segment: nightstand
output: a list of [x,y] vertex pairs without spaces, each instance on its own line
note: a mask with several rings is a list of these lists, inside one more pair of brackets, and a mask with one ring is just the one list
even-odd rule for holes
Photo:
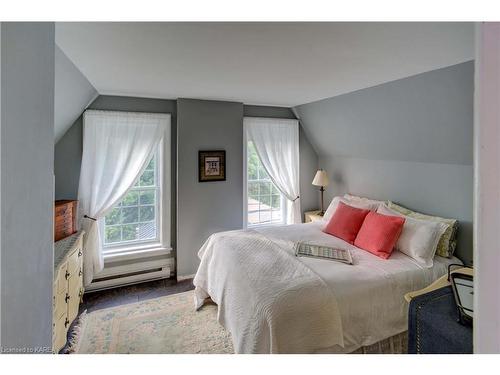
[[304,217],[305,215],[305,223],[318,221],[323,219],[323,216],[319,216],[320,210],[316,210],[314,211],[305,212]]

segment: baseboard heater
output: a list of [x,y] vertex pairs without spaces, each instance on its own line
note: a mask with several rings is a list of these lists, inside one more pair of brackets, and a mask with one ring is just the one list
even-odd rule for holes
[[123,286],[149,281],[167,278],[171,277],[171,259],[162,259],[158,260],[134,262],[130,264],[105,266],[105,269],[96,276],[90,285],[86,288],[85,292],[91,292]]

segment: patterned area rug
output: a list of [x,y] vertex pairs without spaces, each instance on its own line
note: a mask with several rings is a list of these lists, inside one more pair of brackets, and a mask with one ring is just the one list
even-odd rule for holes
[[208,303],[198,311],[194,311],[194,298],[193,291],[181,293],[116,307],[100,310],[87,314],[83,320],[74,352],[82,354],[113,353],[150,353],[161,354],[165,353],[180,354],[209,353],[227,354],[234,353],[229,333],[216,321],[217,306]]

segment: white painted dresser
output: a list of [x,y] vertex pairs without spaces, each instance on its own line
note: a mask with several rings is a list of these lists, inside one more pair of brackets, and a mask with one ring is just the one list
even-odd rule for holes
[[84,292],[83,283],[83,268],[82,257],[83,231],[81,231],[54,243],[54,273],[53,296],[53,352],[57,353],[64,347],[69,327],[73,321],[78,315],[79,306]]

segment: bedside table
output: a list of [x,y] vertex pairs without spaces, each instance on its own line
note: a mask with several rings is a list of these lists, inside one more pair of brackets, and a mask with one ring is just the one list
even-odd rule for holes
[[320,211],[321,210],[314,210],[316,211],[311,211],[305,212],[304,217],[305,215],[305,223],[317,221],[324,219],[322,218],[324,217],[319,215]]

